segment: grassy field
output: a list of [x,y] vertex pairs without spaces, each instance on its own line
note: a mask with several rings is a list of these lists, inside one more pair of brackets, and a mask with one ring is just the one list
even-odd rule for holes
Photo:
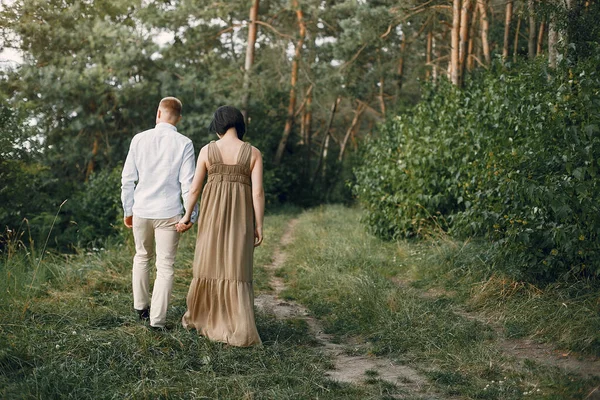
[[[353,342],[347,351],[386,356],[398,362],[416,366],[445,393],[470,398],[583,398],[600,383],[600,378],[588,379],[563,372],[557,368],[530,362],[521,363],[502,353],[498,343],[499,335],[514,336],[517,330],[519,335],[549,340],[569,350],[580,350],[587,354],[597,354],[600,335],[597,307],[598,292],[584,283],[577,284],[582,288],[578,294],[572,287],[561,288],[556,285],[545,290],[502,279],[491,274],[487,278],[481,266],[470,260],[471,265],[462,265],[460,251],[466,250],[446,238],[417,242],[384,243],[367,235],[359,223],[360,214],[358,210],[332,206],[313,210],[302,215],[296,229],[294,243],[288,248],[289,256],[283,274],[290,288],[283,294],[308,306],[313,313],[323,321],[328,332],[336,335],[341,343]],[[470,318],[463,313],[475,309],[503,323],[504,332],[499,332],[480,318]],[[355,346],[357,336],[364,345]]]
[[333,361],[315,341],[303,319],[277,320],[273,315],[258,312],[257,323],[264,346],[245,350],[211,342],[182,328],[179,321],[185,309],[185,298],[191,275],[194,233],[183,236],[176,264],[176,279],[167,322],[174,327],[166,332],[154,332],[138,320],[132,310],[130,275],[133,247],[131,237],[74,255],[43,255],[29,244],[21,246],[15,237],[0,261],[0,398],[17,399],[73,398],[78,399],[168,398],[179,399],[363,399],[421,398],[546,399],[583,398],[600,383],[600,378],[589,379],[533,362],[519,362],[504,355],[497,345],[498,331],[484,322],[463,316],[457,309],[480,313],[498,322],[508,336],[538,338],[587,354],[598,353],[598,294],[591,291],[588,283],[543,289],[507,282],[478,268],[475,262],[464,264],[466,248],[441,239],[415,243],[384,243],[365,234],[359,222],[360,211],[334,205],[303,212],[290,208],[265,217],[265,244],[255,253],[255,292],[270,293],[269,272],[263,267],[269,263],[290,218],[299,217],[292,243],[284,248],[288,256],[281,274],[289,288],[283,294],[305,305],[351,354],[377,355],[418,369],[436,391],[431,394],[408,394],[400,388],[372,377],[360,385],[338,383],[325,377]]

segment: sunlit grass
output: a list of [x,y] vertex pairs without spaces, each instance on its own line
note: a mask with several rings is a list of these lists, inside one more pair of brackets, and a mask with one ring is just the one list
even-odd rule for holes
[[[475,319],[466,318],[454,312],[459,302],[469,299],[454,295],[453,292],[470,291],[472,282],[462,281],[463,287],[442,287],[435,296],[425,293],[421,286],[435,287],[434,281],[441,285],[443,278],[420,283],[416,278],[433,275],[442,270],[443,261],[436,256],[436,246],[431,242],[416,242],[384,243],[366,234],[358,221],[361,215],[359,210],[333,206],[310,210],[302,215],[296,228],[294,244],[289,247],[289,256],[282,274],[290,287],[284,294],[307,305],[314,315],[322,319],[327,332],[335,334],[340,342],[345,343],[351,338],[362,338],[364,344],[349,350],[391,357],[400,362],[419,365],[423,373],[438,387],[449,394],[480,398],[517,399],[531,387],[541,390],[532,396],[555,394],[575,396],[598,383],[599,379],[588,381],[579,377],[570,377],[552,368],[536,366],[535,371],[520,368],[517,362],[504,355],[496,345],[497,335],[494,329]],[[517,314],[524,317],[532,313],[524,306]],[[491,385],[492,381],[503,381],[502,387]]]
[[[479,259],[475,248],[457,246],[444,237],[420,242],[386,243],[367,235],[359,222],[361,211],[337,206],[327,206],[300,213],[294,208],[267,215],[265,223],[265,243],[255,253],[255,292],[269,292],[268,274],[263,265],[269,264],[290,219],[299,216],[293,242],[285,248],[288,258],[281,273],[289,286],[283,295],[305,304],[349,354],[376,355],[415,367],[439,393],[466,398],[507,399],[534,398],[583,398],[600,380],[589,380],[532,362],[520,363],[502,354],[497,345],[497,332],[484,323],[461,316],[456,309],[466,309],[494,316],[509,336],[531,336],[587,348],[596,348],[582,322],[587,318],[594,324],[591,306],[598,296],[583,284],[542,289],[507,281],[465,262],[456,252],[472,251],[473,260]],[[257,325],[265,346],[248,349],[239,349],[211,342],[180,327],[191,271],[195,232],[183,236],[176,264],[176,278],[167,323],[174,328],[166,332],[152,332],[132,312],[131,281],[132,238],[106,241],[103,247],[81,250],[74,255],[46,254],[33,280],[36,258],[24,245],[14,252],[1,254],[0,275],[10,277],[0,284],[0,398],[103,398],[342,399],[380,399],[411,394],[367,372],[364,385],[339,384],[326,379],[325,371],[333,365],[302,320],[279,321],[269,314],[257,312]],[[550,323],[563,331],[561,337],[550,334]]]
[[[182,239],[176,263],[176,275],[171,306],[168,311],[167,324],[174,327],[166,332],[155,332],[139,321],[133,311],[130,285],[133,244],[130,236],[123,241],[107,241],[102,248],[85,250],[69,255],[47,254],[39,269],[33,287],[28,289],[35,266],[24,248],[8,255],[2,254],[0,273],[13,279],[1,285],[0,324],[0,398],[14,398],[141,399],[173,398],[178,399],[218,398],[223,399],[370,399],[381,398],[383,383],[361,387],[329,381],[324,374],[331,364],[309,332],[307,324],[300,320],[279,321],[269,314],[257,312],[257,326],[264,344],[260,347],[242,349],[211,342],[198,335],[182,328],[179,321],[185,309],[185,299],[190,279],[195,233],[188,233]],[[262,266],[269,263],[288,220],[296,214],[296,210],[288,209],[267,215],[265,222],[265,244],[255,252],[255,274],[257,291],[269,291],[268,277]],[[385,389],[386,394],[398,392],[393,386]]]

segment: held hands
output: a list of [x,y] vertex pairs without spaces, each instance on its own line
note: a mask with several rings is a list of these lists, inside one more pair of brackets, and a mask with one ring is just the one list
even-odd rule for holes
[[177,225],[176,223],[176,228],[177,232],[181,233],[185,232],[190,229],[193,225],[193,221],[192,223],[187,217],[186,219],[185,217],[181,219]]
[[256,227],[254,231],[254,247],[260,246],[263,240],[263,236],[262,227]]

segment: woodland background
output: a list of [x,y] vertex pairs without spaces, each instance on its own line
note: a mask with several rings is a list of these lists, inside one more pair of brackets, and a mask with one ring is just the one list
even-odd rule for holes
[[248,118],[247,140],[263,151],[268,208],[288,203],[306,207],[326,202],[362,203],[367,227],[380,238],[395,239],[444,234],[485,243],[480,258],[484,264],[520,279],[547,281],[577,277],[595,278],[600,272],[600,151],[599,8],[596,0],[491,0],[365,1],[259,0],[238,2],[109,0],[18,0],[4,4],[0,13],[1,47],[18,49],[24,59],[21,64],[4,63],[0,77],[0,219],[3,232],[0,248],[18,239],[40,247],[45,240],[60,252],[100,246],[107,237],[121,234],[120,173],[133,134],[152,127],[159,99],[172,94],[184,102],[184,117],[178,129],[193,140],[197,151],[213,138],[206,128],[215,109],[224,103],[240,107]]

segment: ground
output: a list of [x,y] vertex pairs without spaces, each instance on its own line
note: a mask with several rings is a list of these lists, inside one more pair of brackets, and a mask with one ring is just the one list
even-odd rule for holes
[[511,296],[520,286],[494,277],[480,284],[470,283],[469,296],[461,296],[465,285],[453,287],[425,277],[436,270],[433,246],[419,242],[385,243],[367,234],[360,220],[361,210],[332,205],[306,211],[292,209],[270,214],[265,220],[265,242],[255,253],[255,307],[263,345],[245,350],[211,342],[192,331],[187,331],[178,323],[185,309],[185,296],[190,279],[195,234],[184,235],[177,261],[172,306],[169,311],[167,332],[152,332],[131,310],[130,277],[131,241],[107,243],[105,248],[70,256],[48,255],[44,262],[29,257],[4,259],[5,284],[2,288],[0,327],[0,398],[72,398],[359,399],[522,399],[599,399],[600,371],[594,334],[579,328],[579,321],[594,321],[596,311],[577,304],[575,297],[561,300],[574,316],[561,329],[559,341],[544,322],[537,322],[531,333],[512,319],[532,319],[541,297],[503,298],[490,307],[480,306],[483,294],[491,298],[490,286],[511,287]]

